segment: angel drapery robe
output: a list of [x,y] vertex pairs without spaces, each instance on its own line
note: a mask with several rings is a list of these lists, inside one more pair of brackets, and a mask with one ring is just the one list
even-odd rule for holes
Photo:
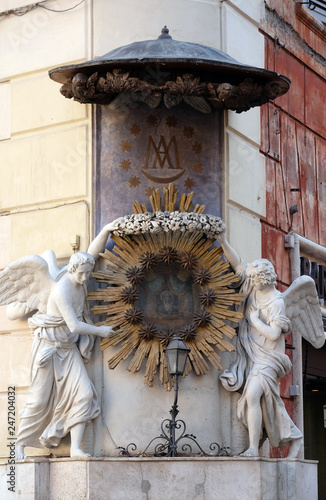
[[244,389],[237,405],[237,416],[248,429],[248,420],[247,415],[248,411],[247,388],[249,382],[253,377],[257,377],[263,390],[263,395],[261,399],[262,419],[261,438],[264,429],[273,447],[277,447],[295,439],[302,437],[302,433],[294,424],[287,413],[283,402],[280,396],[279,379],[289,373],[292,365],[290,359],[285,353],[280,351],[285,349],[277,349],[284,341],[282,337],[274,341],[268,339],[258,332],[252,324],[249,317],[249,309],[259,311],[259,318],[267,325],[273,323],[282,329],[282,334],[288,333],[292,327],[290,321],[285,315],[285,306],[281,293],[275,289],[275,297],[268,302],[260,303],[257,298],[252,282],[245,274],[246,265],[242,262],[240,268],[236,270],[241,280],[241,287],[240,292],[244,294],[245,300],[242,305],[243,318],[239,323],[239,332],[237,340],[237,359],[228,370],[224,370],[219,378],[224,388],[230,391],[238,391]]
[[[29,325],[34,336],[32,351],[32,381],[28,392],[27,401],[22,411],[19,431],[17,437],[17,444],[35,447],[56,447],[74,425],[92,420],[99,415],[100,410],[95,389],[87,374],[83,358],[89,359],[91,349],[94,343],[93,336],[72,334],[62,318],[38,313],[29,319]],[[81,312],[80,319],[89,322],[87,316]]]

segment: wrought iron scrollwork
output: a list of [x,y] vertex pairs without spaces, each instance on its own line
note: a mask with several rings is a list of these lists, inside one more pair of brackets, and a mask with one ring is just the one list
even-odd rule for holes
[[[134,457],[155,456],[153,457],[198,456],[212,457],[225,456],[230,456],[230,447],[221,447],[218,443],[214,442],[209,445],[210,452],[206,452],[197,441],[196,436],[186,433],[186,423],[182,420],[177,420],[175,429],[183,428],[181,435],[173,442],[168,434],[164,429],[164,423],[167,429],[171,429],[171,420],[165,419],[161,425],[162,434],[152,439],[143,451],[137,453],[137,447],[134,442],[129,444],[125,447],[119,447],[119,451],[122,456]],[[150,451],[151,445],[158,440],[162,440],[155,445],[152,451]],[[187,440],[191,442],[185,442],[181,444],[182,440]],[[178,445],[180,444],[180,451],[178,451]],[[196,450],[193,445],[197,446],[197,453]]]
[[[205,452],[198,442],[196,436],[192,434],[186,433],[186,425],[184,421],[180,419],[176,420],[176,417],[179,412],[177,403],[178,395],[178,376],[175,376],[175,398],[174,403],[170,411],[171,419],[164,419],[161,425],[161,434],[152,439],[143,451],[136,453],[137,447],[134,442],[129,444],[125,447],[119,447],[120,455],[124,456],[133,457],[155,456],[156,457],[199,456],[212,457],[225,456],[229,456],[231,451],[230,447],[221,447],[218,443],[214,442],[209,445],[210,453]],[[162,441],[155,445],[154,449],[150,451],[152,444],[158,440]],[[197,452],[192,449],[194,444],[198,448]],[[176,431],[181,431],[177,437]],[[180,443],[180,451],[177,450]],[[181,444],[184,439],[186,441]]]

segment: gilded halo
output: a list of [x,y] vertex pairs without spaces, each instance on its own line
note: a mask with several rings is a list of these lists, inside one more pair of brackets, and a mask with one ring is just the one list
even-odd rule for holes
[[221,248],[213,245],[217,235],[225,230],[225,224],[220,218],[204,213],[205,206],[196,205],[191,213],[193,193],[181,196],[179,210],[175,209],[177,194],[174,184],[170,184],[168,189],[164,188],[163,201],[157,189],[150,198],[153,211],[149,212],[146,206],[135,202],[133,207],[135,214],[120,218],[112,237],[115,245],[111,251],[106,250],[101,256],[105,259],[107,271],[93,273],[97,281],[108,286],[89,294],[88,299],[103,302],[92,309],[95,314],[105,316],[105,320],[100,323],[112,326],[116,332],[110,338],[102,340],[101,349],[121,344],[117,352],[109,361],[109,368],[113,369],[122,361],[132,356],[127,369],[133,373],[138,372],[145,362],[144,382],[152,387],[155,374],[159,371],[159,381],[169,390],[172,385],[163,351],[175,332],[179,333],[190,350],[185,376],[193,369],[196,375],[204,375],[209,371],[208,361],[217,369],[221,369],[220,356],[216,351],[233,351],[234,347],[230,341],[236,333],[232,323],[236,323],[243,316],[230,308],[241,302],[242,296],[229,286],[237,280],[223,256]]

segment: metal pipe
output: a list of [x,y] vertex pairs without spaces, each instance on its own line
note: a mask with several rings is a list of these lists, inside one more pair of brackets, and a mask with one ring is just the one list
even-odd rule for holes
[[175,392],[175,396],[174,403],[170,411],[171,416],[171,420],[169,425],[170,437],[170,441],[168,449],[169,449],[169,456],[175,457],[177,454],[177,446],[175,438],[175,430],[177,425],[176,421],[176,417],[179,413],[178,408],[177,401],[178,403],[178,374],[176,374],[175,377],[175,382],[174,386]]
[[[291,280],[292,282],[300,276],[300,257],[302,253],[312,258],[321,262],[326,263],[326,248],[325,248],[318,244],[308,240],[304,237],[292,231],[287,235],[285,237],[285,248],[289,249],[289,254],[291,270]],[[292,383],[299,386],[299,396],[293,398],[293,420],[302,432],[304,427],[303,414],[303,392],[302,347],[302,342],[300,334],[293,330],[292,338],[295,349],[292,356],[293,366],[292,373],[293,381]],[[299,456],[303,455],[303,446],[299,455]]]

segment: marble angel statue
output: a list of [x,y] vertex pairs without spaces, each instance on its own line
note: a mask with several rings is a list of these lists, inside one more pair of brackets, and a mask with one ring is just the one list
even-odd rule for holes
[[111,326],[97,326],[93,325],[87,312],[86,298],[87,292],[87,282],[99,253],[103,251],[110,232],[115,229],[114,222],[105,226],[86,251],[73,254],[68,265],[60,270],[53,251],[46,251],[42,256],[30,255],[13,262],[0,273],[0,305],[7,305],[7,318],[14,320],[34,311],[36,313],[27,320],[34,338],[32,348],[31,384],[28,392],[26,404],[22,411],[16,445],[16,460],[25,459],[24,447],[57,447],[62,438],[70,432],[71,442],[70,457],[88,456],[81,448],[81,442],[86,423],[99,415],[100,411],[96,392],[83,363],[89,359],[94,342],[94,335],[106,338],[113,332]]
[[243,313],[243,318],[239,323],[239,330],[237,340],[237,356],[235,362],[219,376],[222,384],[227,391],[243,391],[237,405],[237,416],[248,430],[249,448],[240,455],[247,456],[259,456],[259,444],[262,437],[267,435],[273,447],[282,446],[291,442],[288,458],[296,458],[303,443],[303,435],[290,418],[280,396],[279,380],[291,370],[291,361],[285,353],[285,345],[284,334],[291,332],[291,323],[305,339],[318,349],[325,343],[325,337],[319,303],[314,281],[308,276],[299,277],[283,294],[276,289],[276,276],[273,265],[267,259],[260,259],[248,264],[244,263],[227,241],[223,232],[218,238],[228,261],[240,280],[241,287],[240,291],[244,294],[244,301],[240,307]]

